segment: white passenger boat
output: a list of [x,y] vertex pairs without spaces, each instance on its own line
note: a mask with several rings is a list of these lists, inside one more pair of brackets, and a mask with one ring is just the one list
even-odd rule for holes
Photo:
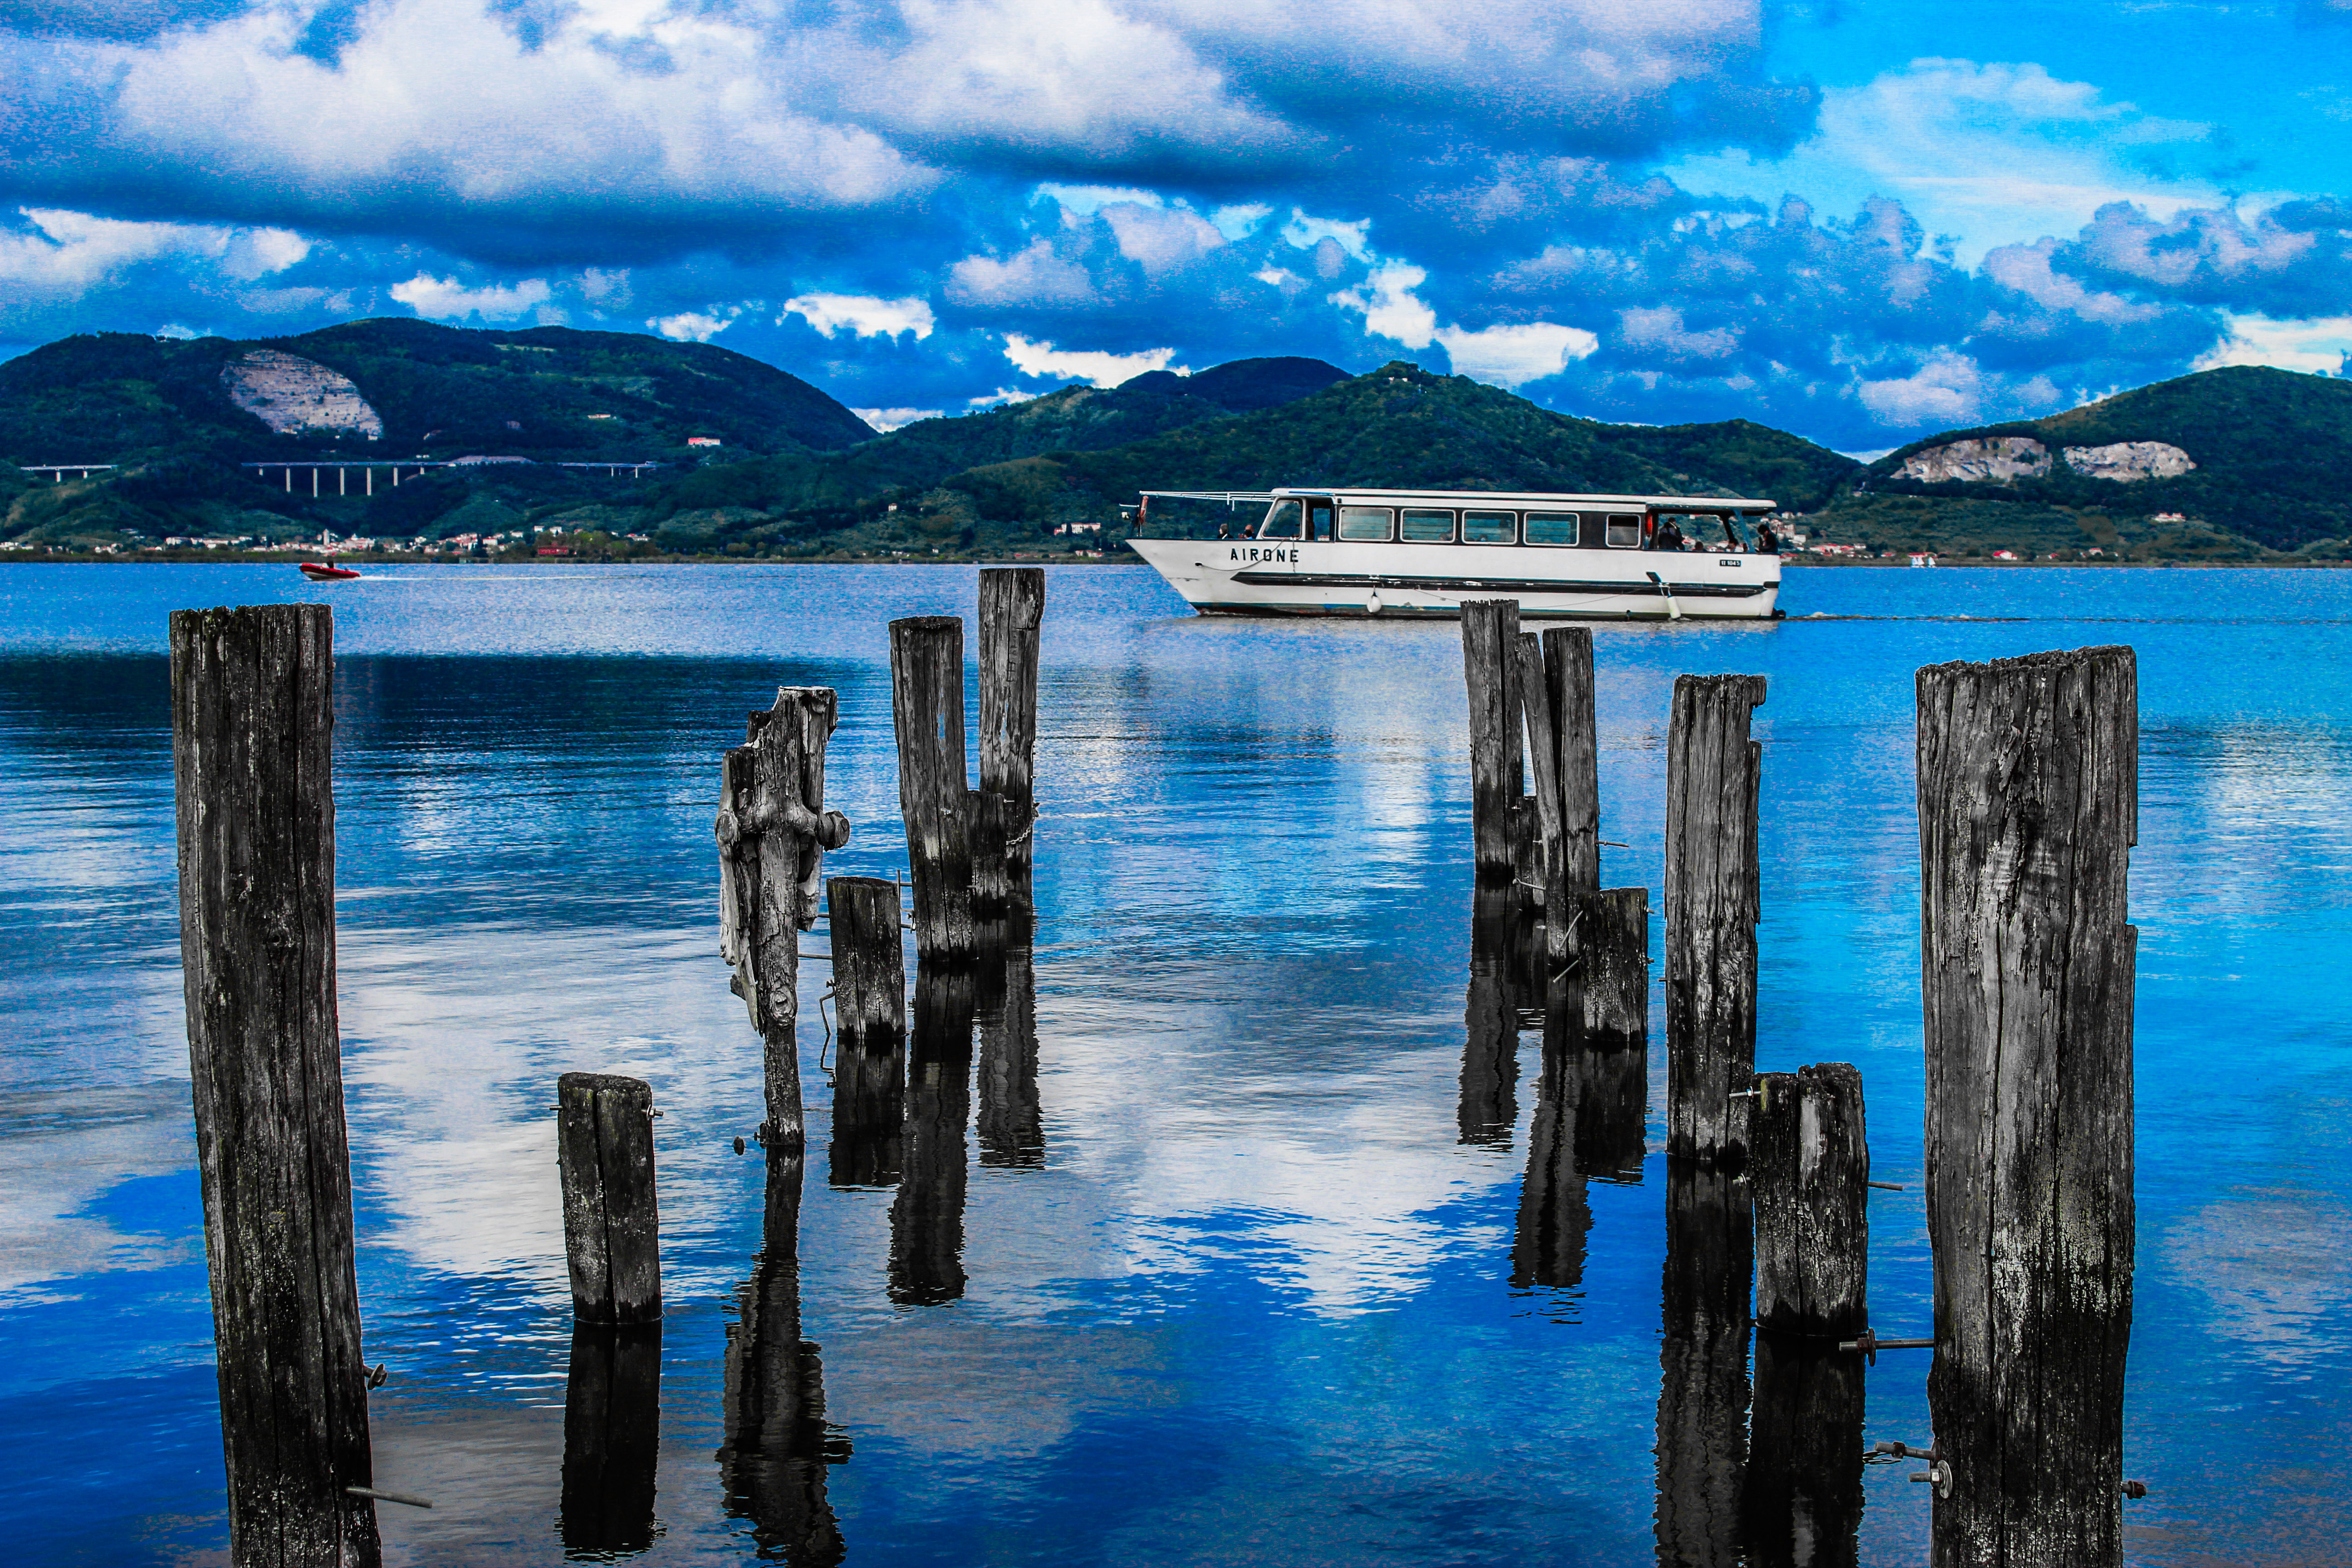
[[[1517,598],[1522,617],[1600,619],[1770,618],[1777,615],[1781,558],[1749,546],[1738,525],[1775,510],[1770,500],[1303,488],[1258,492],[1146,491],[1138,531],[1153,498],[1269,503],[1264,516],[1216,540],[1130,538],[1127,542],[1202,614],[1457,616],[1465,599]],[[1660,548],[1679,534],[1684,549]]]

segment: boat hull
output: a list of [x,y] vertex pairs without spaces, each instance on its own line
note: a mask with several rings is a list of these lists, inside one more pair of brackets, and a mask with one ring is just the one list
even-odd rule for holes
[[1516,598],[1522,618],[1611,620],[1769,619],[1777,616],[1781,559],[1769,554],[1617,551],[1506,546],[1157,539],[1130,539],[1126,542],[1200,613],[1265,616],[1374,616],[1381,617],[1457,617],[1466,600]]

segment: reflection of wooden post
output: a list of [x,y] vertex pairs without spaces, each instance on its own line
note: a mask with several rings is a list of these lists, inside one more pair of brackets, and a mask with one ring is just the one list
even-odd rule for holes
[[567,1381],[559,1532],[567,1555],[633,1552],[650,1547],[655,1533],[661,1340],[658,1322],[624,1328],[582,1321],[575,1324]]
[[1570,1156],[1577,1172],[1610,1179],[1640,1170],[1646,1155],[1647,1030],[1646,889],[1624,889],[1587,895],[1579,903],[1589,932],[1572,976],[1553,989],[1546,1013],[1547,1071],[1553,1055],[1564,1052],[1564,1100],[1573,1105]]
[[718,1452],[729,1515],[751,1521],[760,1554],[807,1568],[832,1568],[845,1560],[845,1544],[827,1494],[827,1464],[847,1457],[847,1443],[828,1437],[819,1345],[803,1338],[797,1263],[797,1224],[803,1180],[802,1160],[784,1155],[769,1161],[762,1247],[750,1276],[738,1289],[738,1320],[727,1327],[724,1401],[724,1445]]
[[1750,1167],[1756,1231],[1756,1320],[1763,1330],[1816,1338],[1854,1338],[1867,1326],[1868,1161],[1861,1075],[1851,1064],[1810,1064],[1796,1073],[1759,1073]]
[[1663,1290],[1662,1390],[1658,1414],[1656,1528],[1660,1564],[1732,1568],[1739,1562],[1739,1505],[1747,1450],[1748,1309],[1751,1265],[1749,1205],[1744,1185],[1725,1173],[1690,1163],[1669,1161],[1666,1208],[1667,1243]]
[[1037,1079],[1038,1061],[1035,991],[1030,933],[1016,915],[1016,930],[1004,952],[1001,979],[980,1013],[979,1104],[977,1124],[982,1166],[1042,1168],[1045,1163],[1045,1139]]
[[841,814],[824,809],[824,752],[837,717],[837,697],[829,688],[781,688],[772,710],[749,715],[746,745],[727,752],[722,764],[722,805],[715,824],[721,857],[721,952],[736,972],[732,987],[746,1002],[751,1023],[761,1036],[767,1117],[761,1137],[771,1148],[798,1149],[805,1136],[796,1045],[798,936],[814,924],[823,853],[847,843],[851,826]]
[[1512,670],[1517,637],[1517,602],[1511,600],[1473,600],[1463,604],[1462,625],[1471,746],[1472,809],[1476,877],[1483,881],[1512,881],[1518,874],[1517,846],[1524,784],[1521,745],[1521,721]]
[[1748,739],[1751,709],[1764,700],[1765,680],[1754,676],[1683,677],[1675,684],[1669,735],[1665,863],[1666,934],[1665,977],[1668,1042],[1667,1152],[1738,1170],[1747,1156],[1749,1101],[1731,1097],[1748,1089],[1753,1073],[1759,890],[1756,809],[1761,746]]
[[1864,1386],[1862,1358],[1830,1344],[1759,1331],[1754,1351],[1754,1392],[1748,1458],[1742,1493],[1743,1529],[1748,1568],[1853,1568],[1859,1561],[1857,1534],[1863,1510]]
[[902,1174],[891,1212],[890,1297],[899,1304],[937,1304],[961,1297],[966,1279],[961,1258],[967,1175],[967,1128],[971,1110],[971,1034],[974,1016],[973,977],[969,970],[918,965]]
[[868,878],[835,878],[826,886],[839,1037],[833,1114],[830,1181],[835,1185],[886,1185],[896,1181],[906,1073],[905,972],[899,887],[895,881]]
[[1948,1477],[1934,1505],[1933,1562],[2027,1568],[2119,1563],[2124,1385],[2131,1320],[2135,1233],[2133,1016],[2136,931],[2127,922],[2128,852],[2136,840],[2137,726],[2135,654],[2127,647],[2104,647],[1920,669],[1917,678],[1928,1224],[1936,1267],[1936,1357],[1927,1385],[1940,1468]]
[[562,1075],[558,1085],[558,1152],[568,1259],[577,1321],[632,1325],[657,1321],[662,1316],[651,1090],[643,1080],[614,1075],[575,1072]]
[[1564,1006],[1549,1009],[1536,1108],[1512,1255],[1511,1283],[1516,1288],[1572,1289],[1581,1283],[1591,1217],[1584,1173],[1576,1162],[1581,1049],[1549,1023],[1566,1013]]
[[963,627],[957,616],[924,616],[891,622],[891,659],[901,808],[908,837],[919,959],[963,959],[974,950],[971,805],[967,779],[964,727]]
[[1488,887],[1475,893],[1469,980],[1465,998],[1465,1041],[1457,1113],[1460,1142],[1467,1144],[1507,1143],[1516,1118],[1518,984],[1516,945],[1518,923],[1516,893]]
[[336,1008],[331,612],[324,605],[283,605],[173,613],[170,618],[173,726],[184,994],[235,1568],[370,1568],[380,1557],[373,1505],[345,1491],[372,1480]]
[[1038,678],[1045,581],[1041,567],[984,569],[980,573],[979,639],[979,790],[1003,803],[996,812],[1005,843],[987,862],[975,861],[976,889],[984,900],[999,906],[1015,900],[1017,876],[1030,866],[1034,821],[1034,757],[1037,723]]

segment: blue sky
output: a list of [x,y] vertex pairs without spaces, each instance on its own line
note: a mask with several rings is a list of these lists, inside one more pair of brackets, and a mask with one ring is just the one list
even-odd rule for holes
[[1360,372],[1395,357],[1478,377],[1569,412],[1648,423],[1747,416],[1849,450],[1880,449],[1929,430],[2040,413],[2209,364],[2257,362],[2335,374],[2352,348],[2352,0],[0,0],[0,354],[84,330],[272,336],[363,315],[417,315],[461,325],[567,324],[703,339],[783,365],[884,423],[1268,353],[1314,354]]

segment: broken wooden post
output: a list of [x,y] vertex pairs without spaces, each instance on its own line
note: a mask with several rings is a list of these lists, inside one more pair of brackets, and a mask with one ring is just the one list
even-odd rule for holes
[[651,1089],[643,1080],[617,1075],[575,1072],[563,1074],[558,1083],[558,1152],[569,1269],[577,1321],[605,1324],[638,1324],[657,1321],[662,1314]]
[[1647,1054],[1650,976],[1647,889],[1625,888],[1586,894],[1579,902],[1580,947],[1573,973],[1580,996],[1583,1038],[1592,1048]]
[[966,1279],[961,1258],[966,1188],[974,1011],[973,976],[970,969],[918,963],[914,1000],[903,1171],[892,1208],[888,1295],[900,1305],[943,1303],[961,1297]]
[[2135,653],[2111,647],[1922,668],[1917,675],[1917,776],[1921,854],[1927,1226],[1935,1258],[1936,1358],[1927,1382],[1939,1479],[1933,1509],[1933,1561],[2001,1568],[2120,1563],[2123,1415],[2135,1249],[2133,1012],[2137,931],[2127,921],[2128,853],[2136,841],[2137,727]]
[[1004,949],[1001,976],[984,999],[979,1016],[978,1110],[976,1119],[981,1164],[992,1167],[1044,1168],[1045,1139],[1037,1079],[1038,1054],[1035,989],[1031,930],[1016,914],[1015,927]]
[[1749,739],[1750,710],[1765,700],[1763,677],[1730,675],[1676,679],[1668,741],[1665,858],[1666,940],[1665,975],[1668,1046],[1667,1153],[1738,1170],[1748,1152],[1748,1100],[1732,1097],[1751,1088],[1754,1057],[1759,894],[1756,811],[1761,746]]
[[1462,608],[1462,628],[1470,726],[1472,809],[1476,878],[1481,881],[1513,882],[1519,877],[1524,784],[1521,711],[1513,668],[1517,658],[1518,606],[1516,600],[1466,600]]
[[1574,1079],[1573,1159],[1586,1174],[1618,1174],[1640,1170],[1646,1154],[1648,921],[1646,889],[1632,888],[1587,894],[1579,901],[1582,946],[1547,1014],[1546,1050],[1572,1042],[1571,1068]]
[[826,882],[838,1039],[833,1110],[830,1182],[835,1186],[880,1186],[896,1182],[907,1068],[904,949],[900,888],[895,880],[869,878],[834,878]]
[[963,960],[975,948],[971,837],[972,811],[967,782],[964,724],[963,627],[960,617],[922,616],[891,622],[891,661],[901,810],[906,827],[913,887],[913,920],[919,960]]
[[655,1540],[661,1347],[658,1323],[625,1326],[575,1321],[567,1379],[559,1535],[567,1554],[629,1553],[646,1550]]
[[746,1003],[751,1024],[762,1038],[766,1117],[760,1136],[770,1149],[800,1149],[805,1132],[796,1044],[799,937],[814,924],[823,854],[848,842],[851,825],[840,813],[824,809],[824,754],[838,715],[835,692],[824,688],[781,688],[771,710],[748,715],[746,745],[728,751],[722,763],[722,803],[714,826],[721,859],[721,953],[736,971],[730,986]]
[[1741,1491],[1746,1568],[1854,1568],[1860,1562],[1858,1531],[1864,1508],[1864,1380],[1863,1359],[1826,1342],[1759,1331],[1756,1339],[1748,1458]]
[[[1598,763],[1592,638],[1589,627],[1553,627],[1542,633],[1545,704],[1554,738],[1565,881],[1572,912],[1579,899],[1600,889]],[[1557,957],[1575,951],[1573,930]]]
[[983,569],[980,574],[979,625],[979,789],[994,800],[991,853],[974,858],[975,897],[992,910],[1027,901],[1026,874],[1030,866],[1034,820],[1034,769],[1045,574],[1041,567]]
[[1527,768],[1534,790],[1526,810],[1535,889],[1528,889],[1542,909],[1545,935],[1540,957],[1551,960],[1547,974],[1573,952],[1576,899],[1568,880],[1558,741],[1540,641],[1533,633],[1519,633],[1512,641],[1512,688],[1519,698],[1525,730]]
[[1661,1397],[1658,1409],[1656,1534],[1660,1564],[1731,1565],[1738,1562],[1739,1503],[1747,1460],[1751,1222],[1746,1184],[1725,1171],[1691,1162],[1668,1161],[1666,1203],[1667,1237],[1662,1295]]
[[723,1396],[724,1444],[717,1452],[729,1516],[749,1520],[761,1557],[810,1565],[839,1564],[845,1557],[841,1531],[827,1492],[827,1465],[847,1456],[847,1443],[827,1436],[820,1346],[803,1337],[797,1257],[797,1231],[803,1161],[786,1154],[768,1162],[762,1244],[749,1277],[738,1289],[738,1320],[727,1325]]
[[1758,1073],[1749,1168],[1755,1214],[1755,1319],[1760,1330],[1809,1338],[1852,1339],[1867,1327],[1868,1159],[1861,1074],[1849,1063],[1808,1064],[1796,1073]]
[[195,1130],[214,1318],[233,1565],[247,1568],[371,1568],[381,1557],[373,1503],[347,1491],[372,1479],[336,1006],[331,611],[320,605],[173,612],[169,620],[182,947]]

